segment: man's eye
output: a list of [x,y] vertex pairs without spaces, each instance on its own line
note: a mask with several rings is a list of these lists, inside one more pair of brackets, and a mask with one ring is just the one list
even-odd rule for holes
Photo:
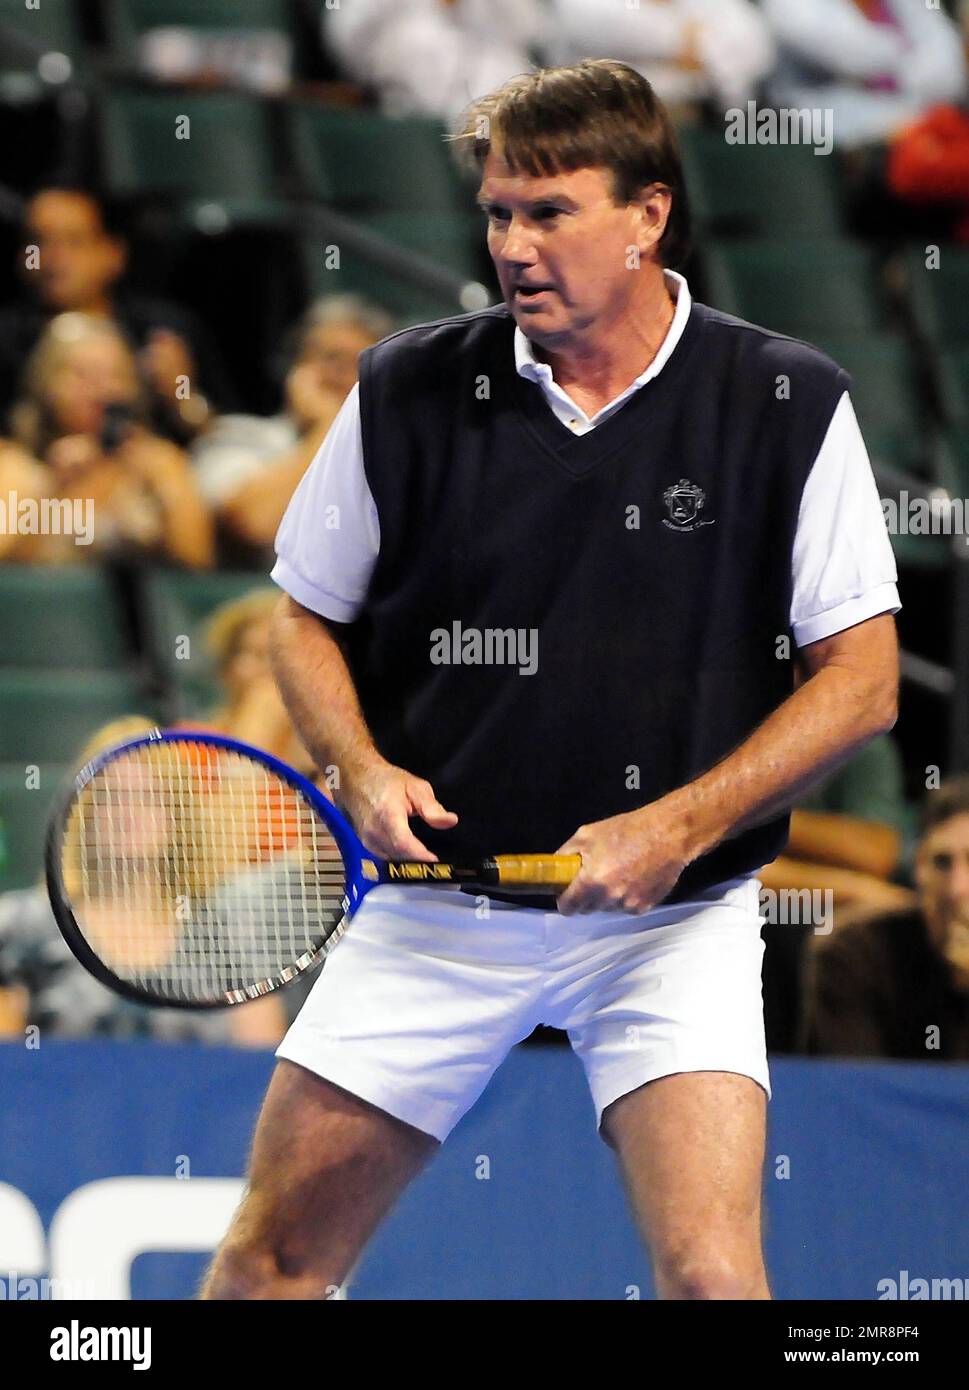
[[952,866],[952,857],[948,854],[938,853],[933,858],[934,867],[941,871],[948,871]]
[[[541,205],[533,210],[532,217],[538,221],[549,221],[562,214],[562,209],[552,205]],[[483,210],[491,222],[503,222],[510,220],[510,214],[507,209],[499,206],[485,206]]]

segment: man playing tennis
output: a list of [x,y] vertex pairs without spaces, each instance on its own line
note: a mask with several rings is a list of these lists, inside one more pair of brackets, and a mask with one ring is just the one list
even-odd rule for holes
[[769,1298],[759,1230],[768,1078],[762,1011],[758,869],[784,847],[790,803],[897,718],[896,569],[844,372],[816,350],[694,303],[685,280],[667,268],[682,255],[689,222],[681,169],[669,121],[646,80],[620,62],[590,61],[518,77],[471,108],[463,141],[474,158],[504,305],[396,333],[360,356],[360,379],[294,496],[279,532],[274,578],[286,592],[274,619],[274,669],[300,735],[320,766],[340,769],[339,799],[373,853],[426,859],[559,849],[582,854],[582,871],[560,899],[509,900],[386,885],[371,893],[284,1040],[255,1135],[248,1191],[206,1281],[207,1298],[323,1298],[344,1282],[378,1223],[478,1096],[511,1047],[542,1023],[565,1029],[586,1070],[603,1138],[614,1148],[662,1298]]

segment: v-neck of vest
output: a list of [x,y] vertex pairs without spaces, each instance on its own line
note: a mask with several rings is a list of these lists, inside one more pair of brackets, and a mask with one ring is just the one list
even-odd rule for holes
[[602,464],[642,428],[657,421],[675,399],[674,383],[697,344],[704,322],[699,304],[694,300],[680,340],[659,373],[640,387],[608,418],[579,436],[560,420],[551,408],[539,383],[523,378],[516,369],[513,350],[505,357],[506,365],[510,357],[511,389],[520,423],[566,472],[576,477],[583,476]]

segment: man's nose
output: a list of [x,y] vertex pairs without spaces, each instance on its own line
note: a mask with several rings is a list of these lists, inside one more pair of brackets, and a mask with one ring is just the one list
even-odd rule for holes
[[537,258],[536,232],[512,216],[500,250],[500,257],[507,263],[524,264],[533,264]]

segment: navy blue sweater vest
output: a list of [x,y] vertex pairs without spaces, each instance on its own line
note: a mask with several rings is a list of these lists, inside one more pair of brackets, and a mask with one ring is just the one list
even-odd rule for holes
[[[380,551],[364,610],[349,632],[348,654],[366,718],[382,755],[431,782],[442,803],[461,817],[451,832],[413,828],[444,859],[554,850],[581,825],[638,808],[697,777],[737,747],[792,690],[792,661],[779,640],[790,633],[793,544],[803,486],[848,377],[817,350],[694,303],[681,340],[662,371],[592,432],[577,437],[555,418],[537,386],[514,371],[513,318],[504,306],[403,330],[360,355],[360,394],[365,467],[380,519]],[[727,878],[751,872],[777,856],[788,837],[786,814],[726,840],[687,868],[666,901],[677,901]]]

